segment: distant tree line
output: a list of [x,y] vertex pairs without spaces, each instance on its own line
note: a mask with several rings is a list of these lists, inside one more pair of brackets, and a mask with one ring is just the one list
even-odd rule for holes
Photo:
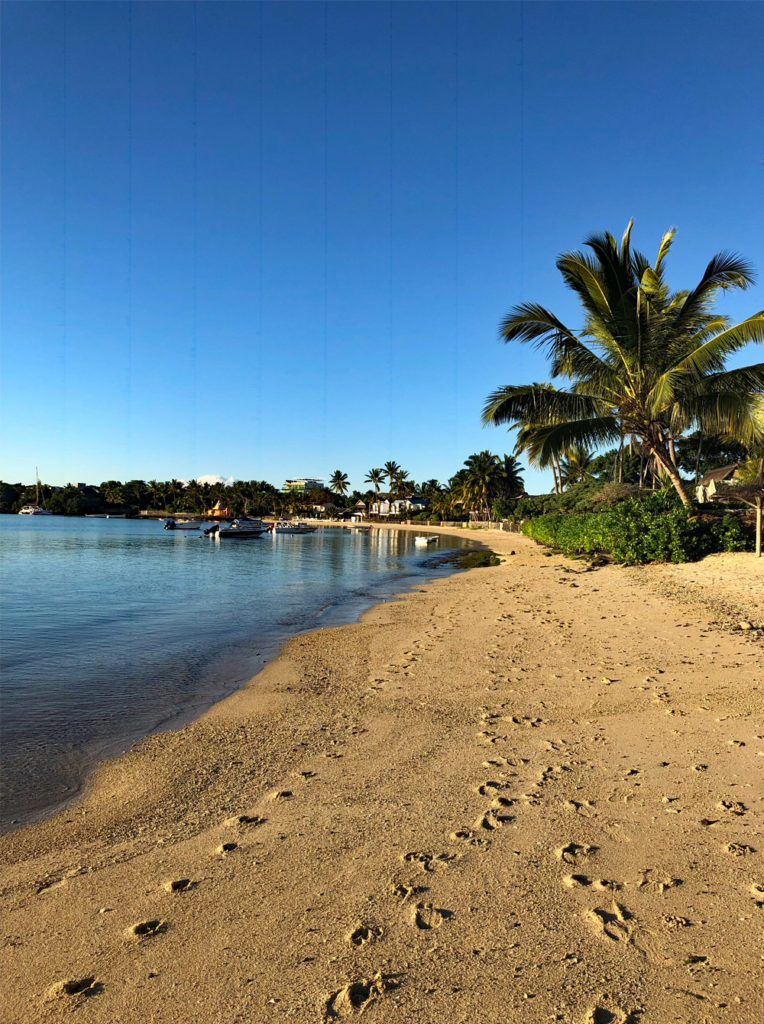
[[[219,501],[231,516],[312,515],[318,510],[333,512],[349,510],[362,501],[368,510],[375,501],[422,498],[431,513],[441,518],[460,519],[476,515],[490,517],[495,501],[511,501],[523,493],[521,467],[511,455],[499,456],[486,451],[471,456],[445,485],[433,478],[418,483],[396,462],[391,460],[383,467],[370,470],[365,481],[373,486],[365,490],[349,490],[348,475],[340,470],[333,472],[328,488],[283,492],[267,481],[237,481],[231,484],[148,480],[107,480],[96,486],[70,484],[61,489],[40,483],[38,500],[52,514],[76,516],[91,514],[205,514]],[[0,481],[0,513],[17,513],[25,504],[37,502],[37,487]]]

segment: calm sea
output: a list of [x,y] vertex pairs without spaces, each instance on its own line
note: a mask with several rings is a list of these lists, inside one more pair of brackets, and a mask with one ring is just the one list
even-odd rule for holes
[[119,753],[145,734],[186,721],[248,680],[289,636],[305,630],[355,620],[364,609],[415,583],[453,570],[433,564],[446,551],[460,545],[460,540],[440,537],[434,549],[416,549],[409,531],[375,530],[367,535],[330,527],[306,536],[267,535],[256,539],[215,543],[192,531],[165,531],[159,521],[0,516],[0,552],[3,564],[0,627],[2,642],[2,829],[39,818],[76,795],[89,768],[99,759]]

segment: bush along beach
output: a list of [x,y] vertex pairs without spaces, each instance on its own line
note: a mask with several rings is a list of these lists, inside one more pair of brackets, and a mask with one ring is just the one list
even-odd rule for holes
[[629,498],[612,508],[590,513],[548,513],[523,522],[521,529],[528,537],[558,550],[567,555],[585,555],[608,554],[617,562],[625,564],[642,564],[655,561],[684,562],[697,560],[711,553],[753,550],[753,541],[738,518],[731,514],[720,516],[701,516],[666,493],[637,498]]

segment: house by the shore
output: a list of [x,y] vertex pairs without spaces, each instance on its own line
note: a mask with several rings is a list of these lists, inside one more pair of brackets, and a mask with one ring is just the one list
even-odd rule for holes
[[732,485],[736,483],[736,475],[739,469],[738,462],[709,471],[699,480],[696,486],[696,499],[700,504],[712,500],[721,484]]

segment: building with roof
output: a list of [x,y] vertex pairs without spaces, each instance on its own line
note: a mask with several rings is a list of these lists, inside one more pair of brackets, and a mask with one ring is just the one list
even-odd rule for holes
[[720,484],[735,484],[735,475],[739,468],[739,463],[734,463],[723,467],[719,467],[706,473],[698,482],[696,486],[696,499],[699,503],[703,503],[712,499],[716,493],[717,489]]
[[286,480],[282,489],[282,493],[306,493],[312,490],[321,489],[325,489],[325,480],[318,478],[295,478]]

